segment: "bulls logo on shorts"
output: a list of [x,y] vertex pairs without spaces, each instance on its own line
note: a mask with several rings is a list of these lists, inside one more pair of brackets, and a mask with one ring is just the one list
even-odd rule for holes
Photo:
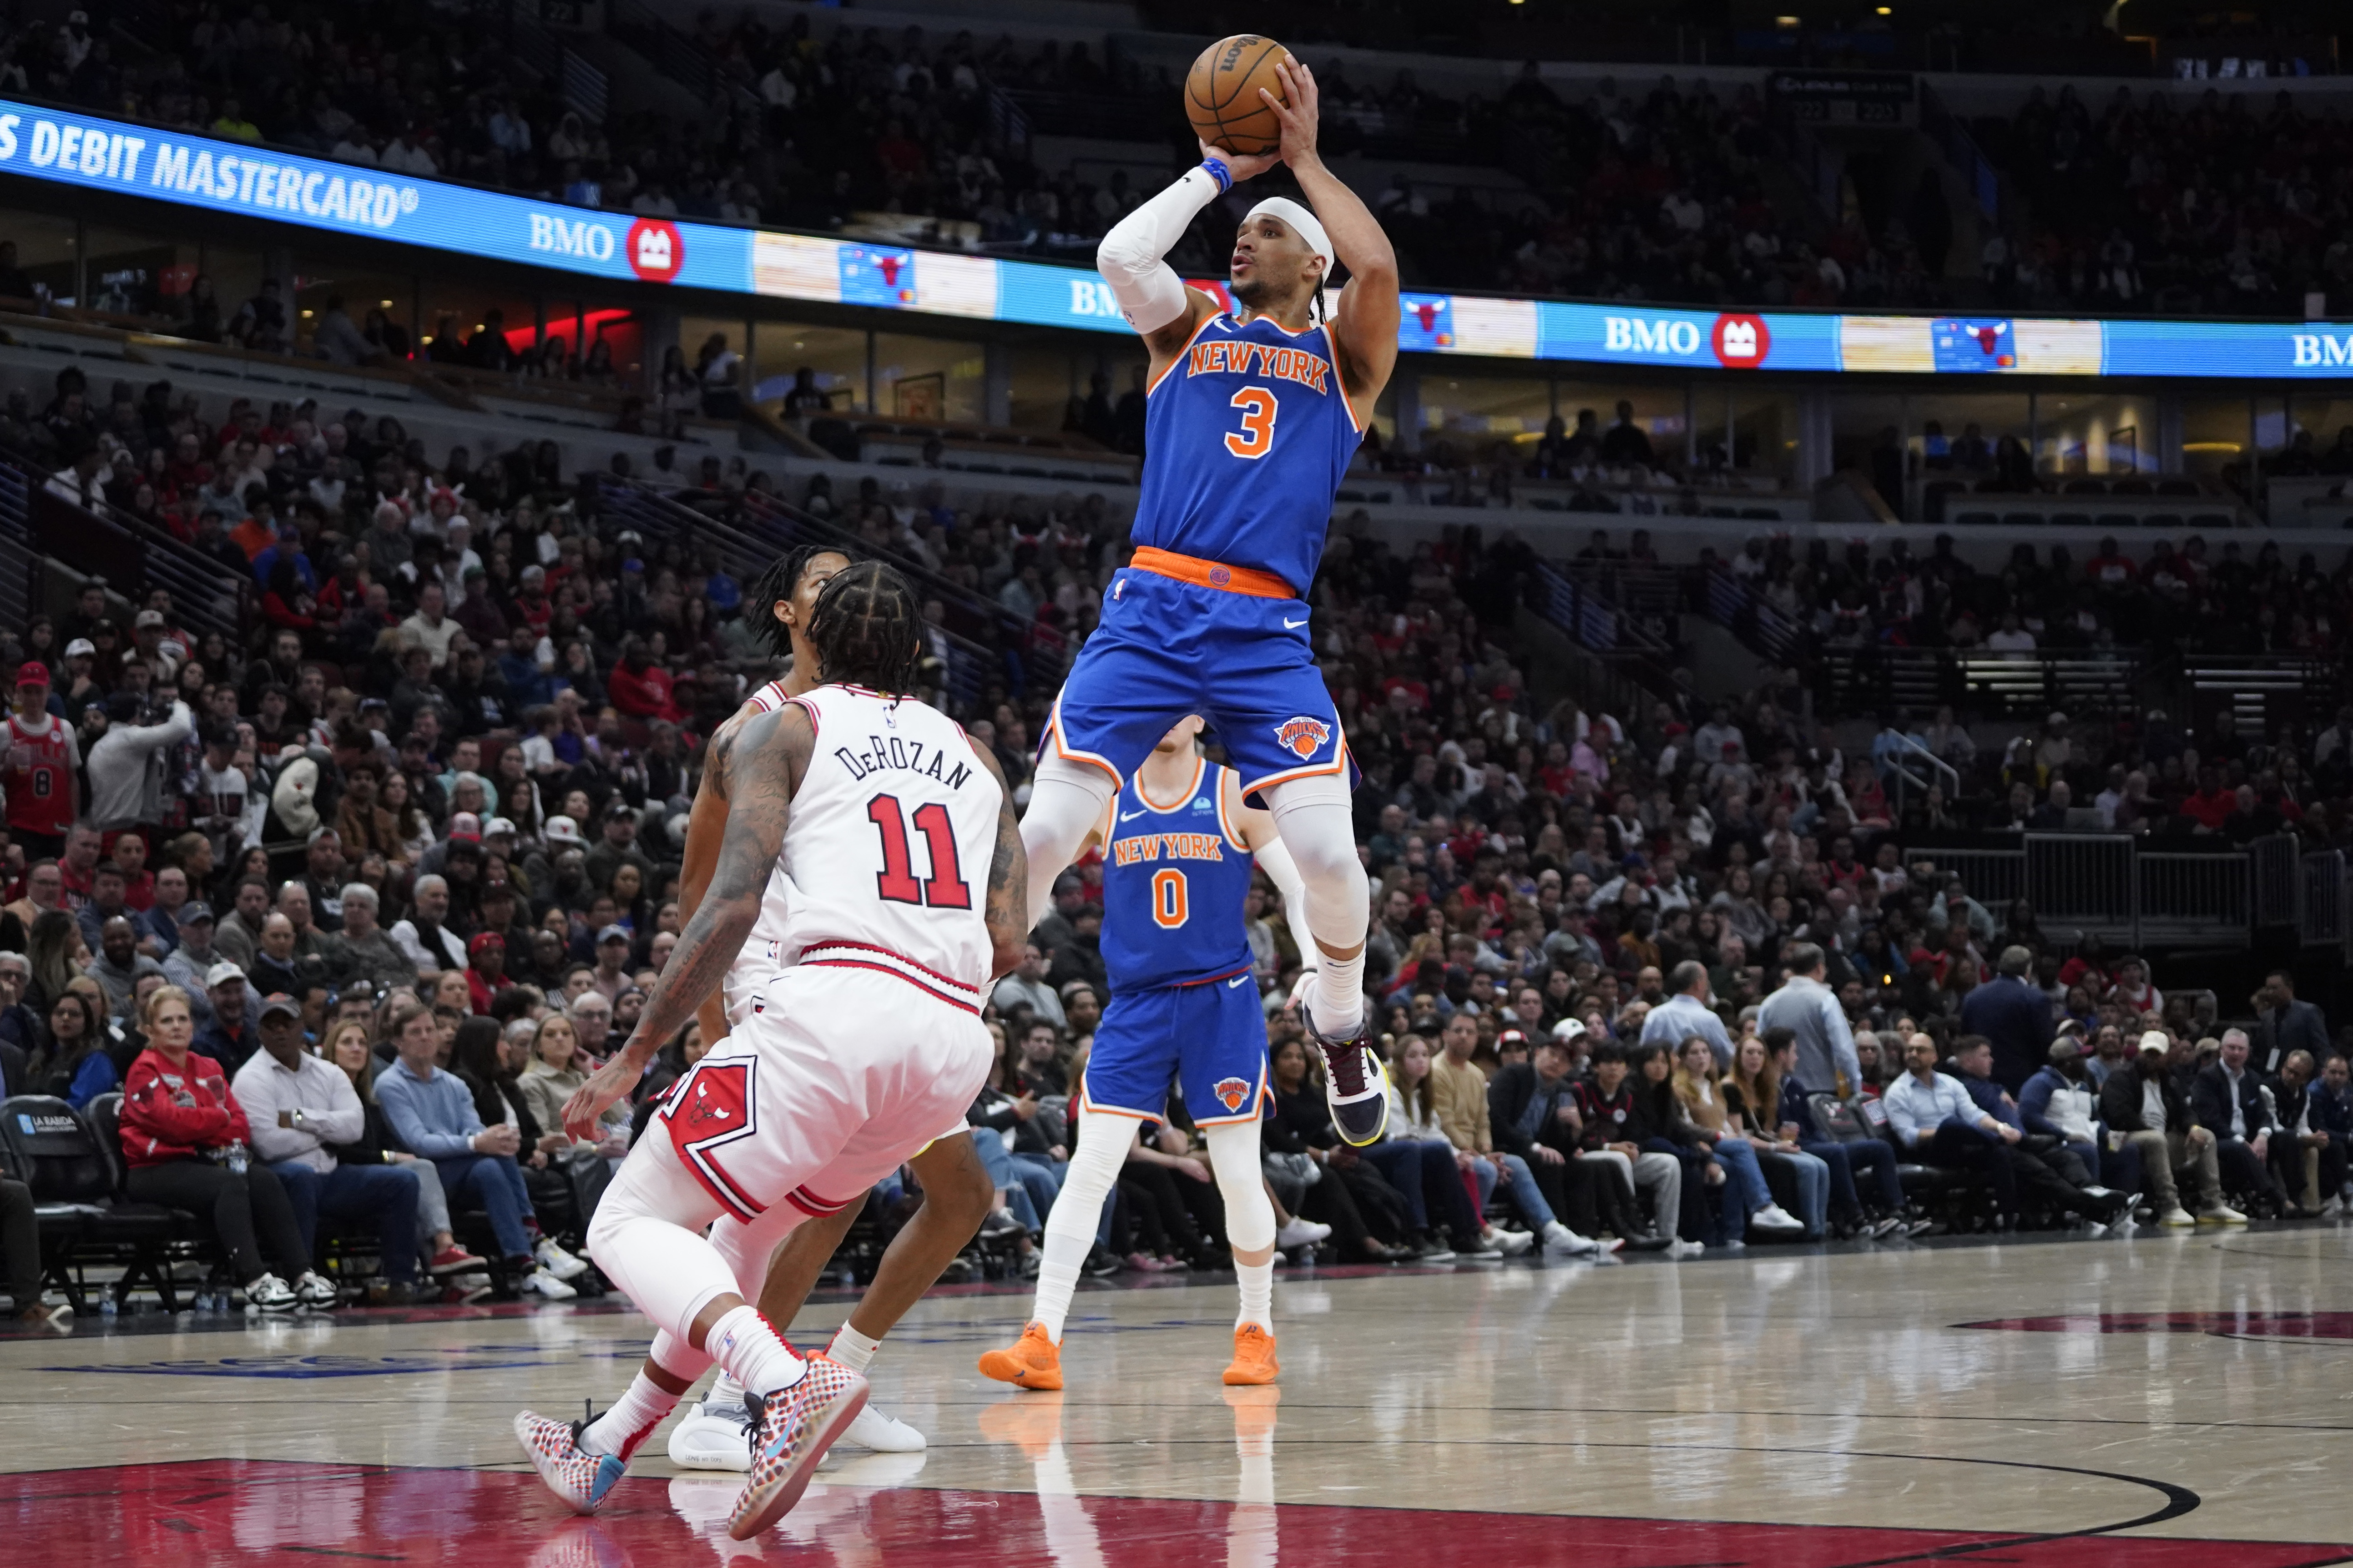
[[740,1067],[716,1068],[697,1075],[678,1112],[671,1119],[683,1124],[691,1135],[697,1138],[743,1128],[749,1121],[746,1106],[747,1071]]
[[1218,1081],[1213,1087],[1213,1093],[1229,1112],[1240,1112],[1251,1092],[1252,1085],[1245,1079],[1236,1077],[1227,1077]]
[[720,1163],[720,1151],[754,1134],[758,1115],[754,1079],[755,1058],[724,1061],[703,1061],[678,1084],[659,1113],[670,1128],[674,1148],[687,1168],[724,1208],[748,1221],[765,1207],[733,1180]]
[[1303,760],[1313,758],[1331,740],[1332,727],[1319,720],[1303,715],[1289,719],[1277,727],[1275,732],[1278,743]]

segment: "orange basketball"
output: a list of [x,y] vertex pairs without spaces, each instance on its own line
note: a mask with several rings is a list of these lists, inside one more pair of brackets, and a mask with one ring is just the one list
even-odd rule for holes
[[1276,67],[1293,58],[1277,41],[1248,33],[1224,38],[1203,52],[1189,68],[1186,88],[1187,110],[1192,126],[1200,141],[1243,156],[1272,153],[1280,143],[1280,120],[1258,94],[1261,87],[1278,101],[1288,102]]

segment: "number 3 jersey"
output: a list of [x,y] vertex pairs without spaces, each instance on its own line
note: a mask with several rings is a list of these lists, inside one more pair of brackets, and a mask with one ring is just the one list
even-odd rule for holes
[[960,1005],[972,1006],[989,976],[993,947],[985,922],[986,891],[997,836],[1003,791],[959,726],[932,707],[860,688],[828,684],[789,700],[806,711],[817,731],[811,759],[790,810],[768,906],[781,905],[778,961],[879,967],[922,984]]
[[1139,990],[1220,981],[1250,972],[1254,959],[1245,933],[1244,910],[1254,870],[1253,857],[1225,816],[1225,769],[1198,759],[1192,785],[1170,804],[1154,803],[1132,775],[1114,796],[1103,873],[1103,912],[1100,945],[1109,984],[1115,996]]
[[1336,491],[1363,437],[1335,366],[1329,329],[1322,324],[1294,335],[1267,317],[1208,319],[1148,390],[1145,460],[1132,537],[1134,544],[1274,574],[1302,595],[1311,586],[1326,535]]

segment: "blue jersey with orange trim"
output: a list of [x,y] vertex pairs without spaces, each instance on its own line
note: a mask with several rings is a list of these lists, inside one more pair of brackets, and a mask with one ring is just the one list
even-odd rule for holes
[[1328,326],[1318,325],[1295,335],[1263,315],[1244,321],[1223,314],[1208,319],[1148,391],[1145,458],[1132,538],[1135,544],[1274,574],[1303,595],[1312,583],[1327,532],[1336,491],[1363,437],[1335,367]]
[[1134,775],[1126,780],[1113,803],[1113,818],[1103,858],[1101,953],[1113,994],[1142,989],[1203,983],[1247,973],[1254,962],[1244,930],[1244,902],[1253,877],[1253,857],[1227,822],[1222,806],[1224,768],[1198,760],[1192,786],[1171,805],[1156,804],[1145,796]]

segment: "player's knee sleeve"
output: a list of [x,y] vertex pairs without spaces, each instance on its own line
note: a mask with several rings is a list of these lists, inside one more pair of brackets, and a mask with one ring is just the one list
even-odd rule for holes
[[1076,857],[1089,831],[1099,822],[1116,790],[1115,783],[1099,767],[1050,753],[1041,759],[1032,778],[1029,802],[1019,822],[1028,861],[1029,924],[1034,927],[1050,905],[1054,879]]
[[1285,847],[1289,850],[1306,887],[1308,925],[1319,942],[1344,948],[1364,942],[1368,926],[1369,897],[1366,873],[1358,856],[1347,783],[1337,774],[1324,774],[1286,781],[1271,788],[1270,807]]
[[691,1384],[712,1363],[712,1358],[704,1352],[694,1349],[677,1334],[666,1328],[657,1331],[648,1358],[681,1382]]
[[1258,1122],[1217,1124],[1204,1130],[1209,1159],[1224,1205],[1228,1242],[1235,1252],[1251,1252],[1271,1247],[1277,1239],[1277,1227],[1271,1201],[1267,1197],[1261,1172]]
[[[592,1228],[592,1254],[600,1268],[657,1327],[687,1340],[694,1317],[718,1296],[738,1294],[735,1279],[717,1250],[702,1237],[670,1221],[633,1215],[606,1227],[601,1204],[597,1222]],[[601,1232],[602,1246],[594,1244]]]
[[1099,1113],[1085,1119],[1061,1188],[1048,1216],[1047,1230],[1050,1243],[1059,1237],[1082,1237],[1091,1244],[1100,1224],[1103,1203],[1109,1198],[1126,1157],[1134,1124],[1127,1119]]
[[737,1283],[737,1291],[748,1301],[757,1301],[776,1247],[805,1216],[799,1209],[786,1202],[772,1205],[753,1222],[746,1223],[732,1215],[723,1216],[712,1226],[708,1239],[722,1257]]

